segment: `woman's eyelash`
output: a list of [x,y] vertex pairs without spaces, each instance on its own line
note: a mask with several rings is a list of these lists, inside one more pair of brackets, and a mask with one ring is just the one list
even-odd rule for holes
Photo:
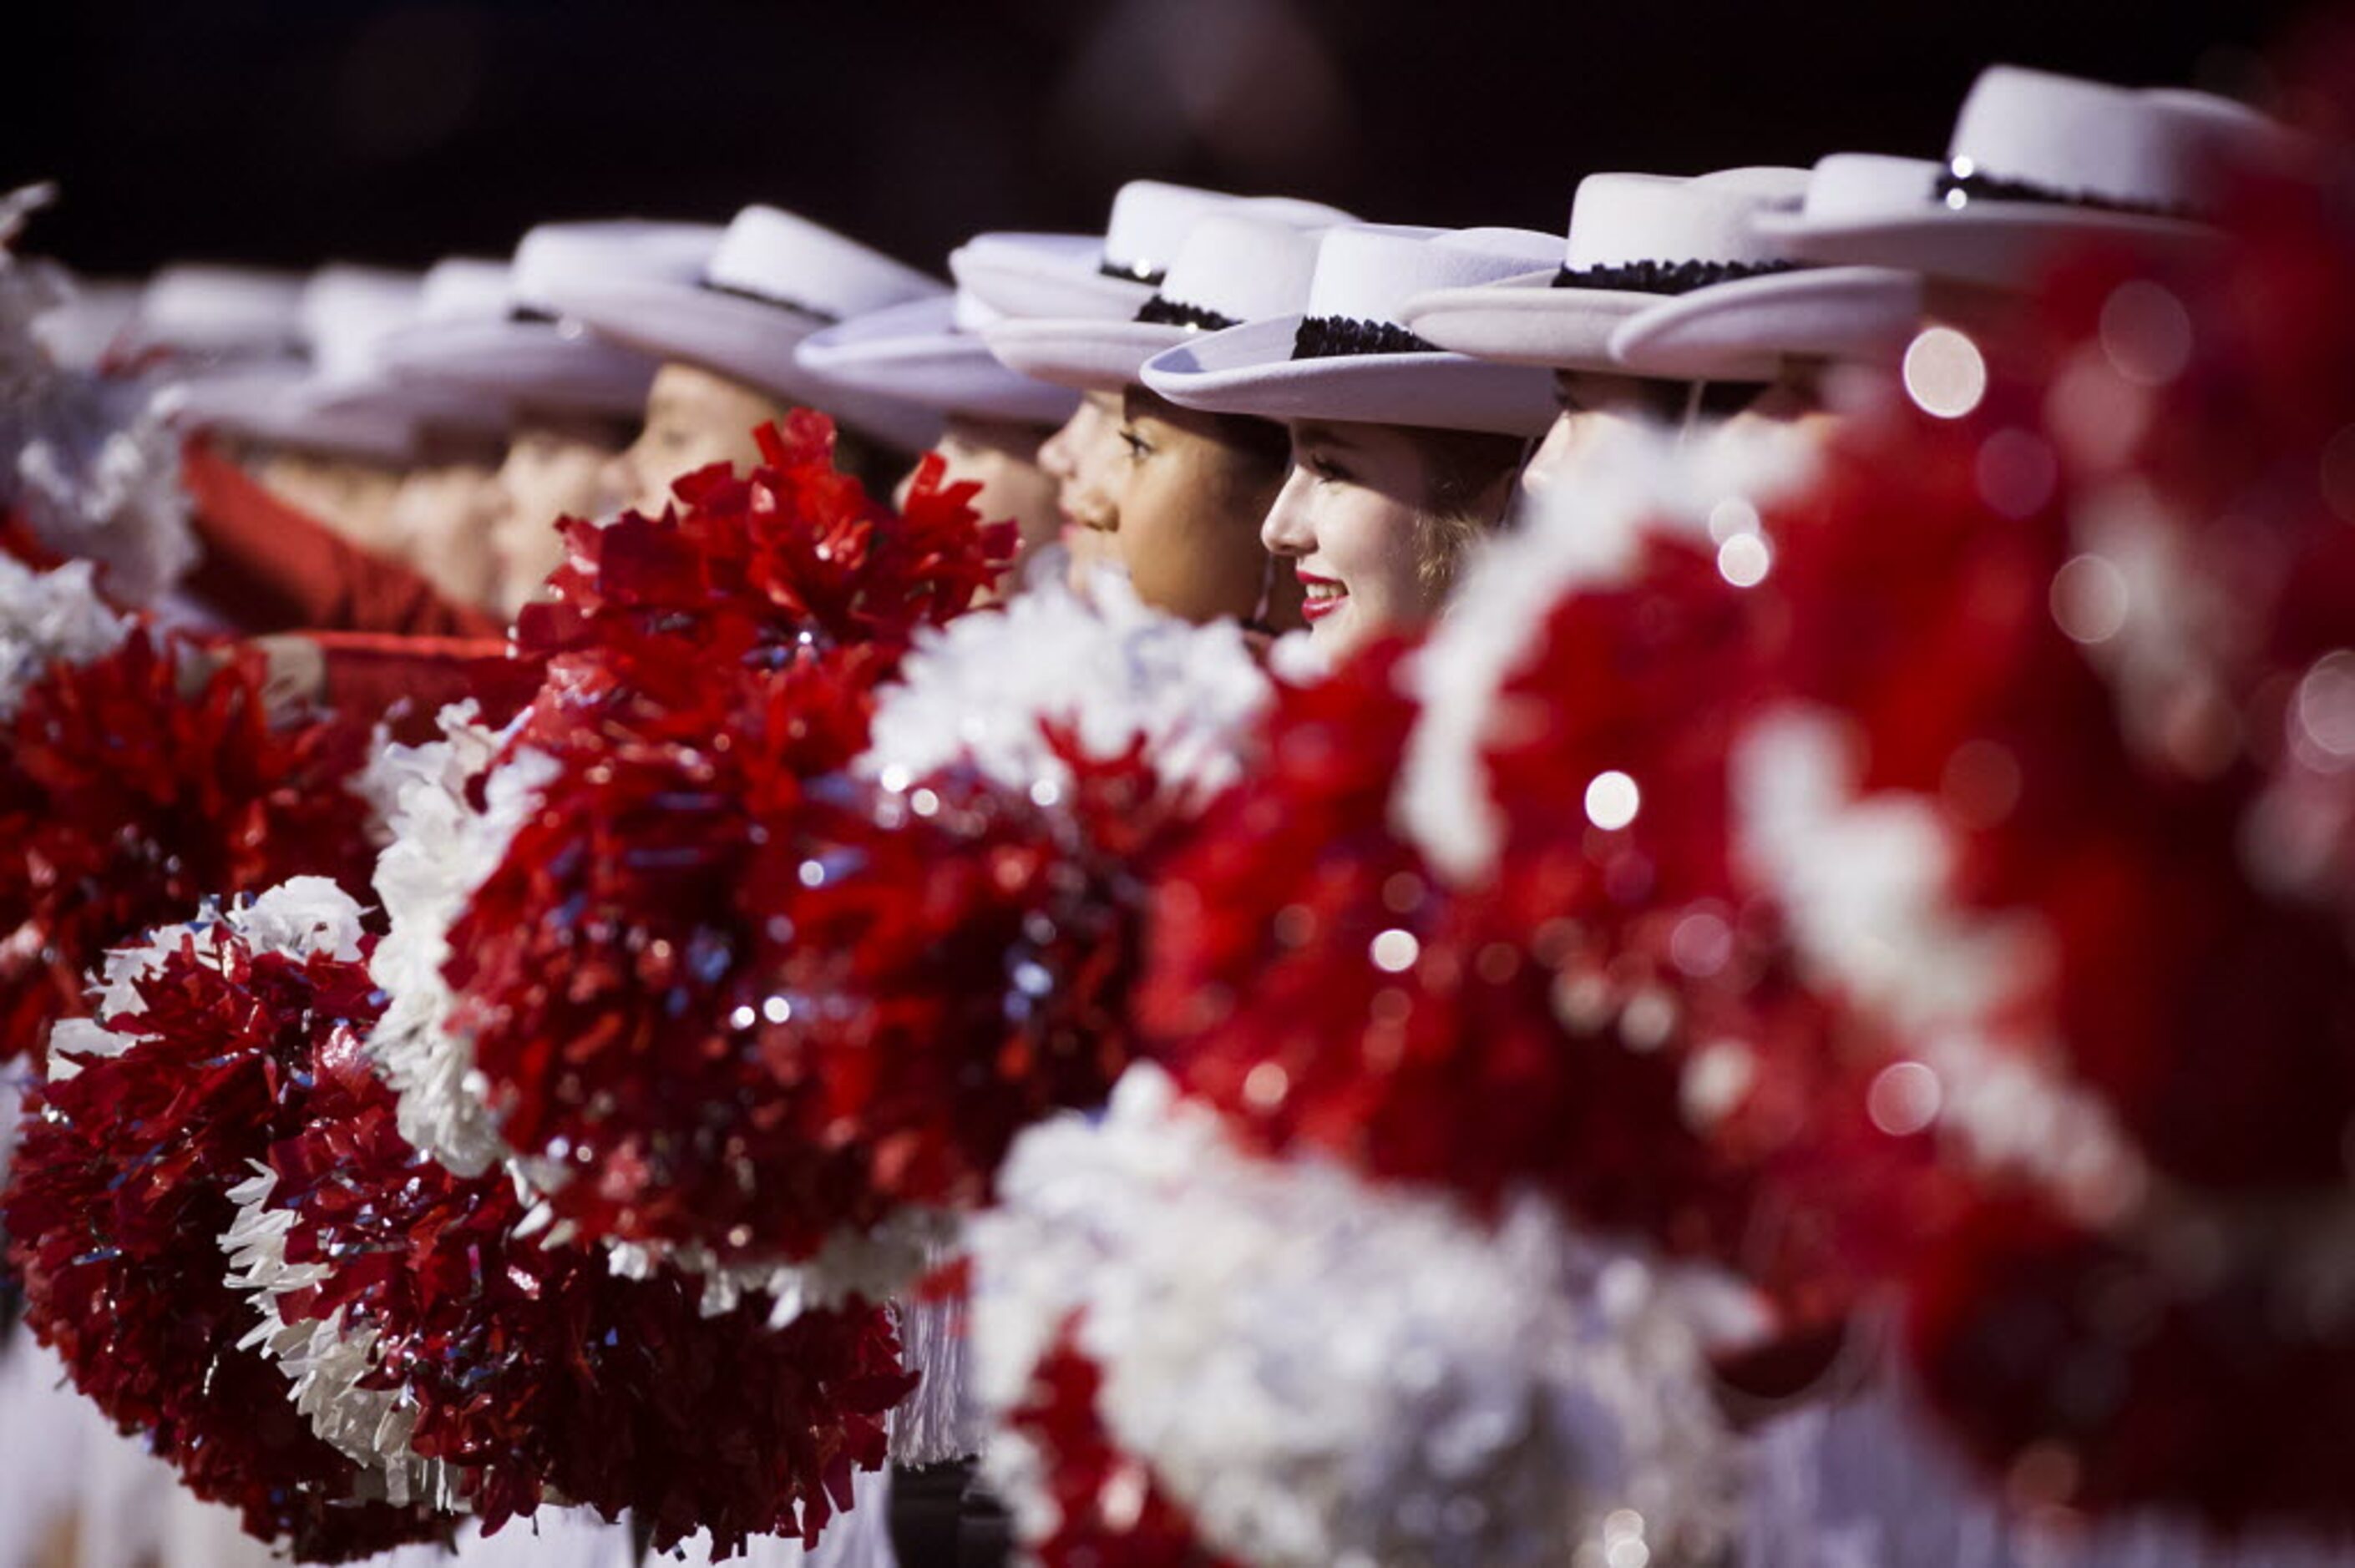
[[1132,429],[1124,428],[1119,432],[1122,440],[1125,443],[1132,458],[1140,459],[1152,451],[1150,444]]

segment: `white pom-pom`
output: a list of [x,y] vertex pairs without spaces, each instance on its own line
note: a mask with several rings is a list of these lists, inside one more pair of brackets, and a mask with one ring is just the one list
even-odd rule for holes
[[1210,793],[1229,783],[1237,773],[1236,741],[1267,702],[1270,685],[1233,622],[1196,626],[1145,608],[1124,583],[1106,581],[1089,603],[1057,587],[1043,588],[1016,598],[1000,612],[967,616],[922,636],[899,681],[879,694],[869,748],[855,770],[890,788],[902,788],[953,766],[970,764],[998,787],[1018,792],[1065,788],[1070,771],[1048,747],[1045,726],[1067,726],[1090,758],[1114,758],[1141,739],[1166,788]]
[[[1000,1413],[1021,1397],[1031,1368],[1076,1309],[1080,1346],[1103,1371],[1100,1414],[1122,1448],[1142,1459],[1216,1550],[1268,1565],[1372,1562],[1563,1563],[1579,1547],[1639,1538],[1655,1556],[1702,1558],[1724,1542],[1732,1521],[1736,1447],[1710,1395],[1703,1349],[1742,1299],[1728,1287],[1571,1230],[1540,1200],[1518,1200],[1492,1228],[1445,1199],[1380,1188],[1319,1160],[1263,1161],[1236,1151],[1208,1111],[1172,1102],[1166,1081],[1149,1067],[1131,1069],[1101,1124],[1066,1118],[1024,1134],[1003,1176],[1000,1210],[975,1221],[974,1350],[984,1402]],[[1025,1444],[993,1437],[989,1463],[1029,1528],[1052,1513]]]
[[36,573],[10,557],[0,556],[0,721],[15,715],[27,689],[56,663],[80,665],[109,655],[123,643],[133,623],[106,606],[94,587],[92,564],[80,560],[48,572]]
[[1728,430],[1682,443],[1665,429],[1632,425],[1606,426],[1582,460],[1576,481],[1543,492],[1519,527],[1493,538],[1474,556],[1456,598],[1405,676],[1422,705],[1392,808],[1397,825],[1444,874],[1460,882],[1475,881],[1493,864],[1503,826],[1488,789],[1483,753],[1491,737],[1498,692],[1529,655],[1547,616],[1565,593],[1622,582],[1648,535],[1665,533],[1703,539],[1757,525],[1758,508],[1803,482],[1812,469],[1813,450],[1803,437],[1784,429]]
[[390,927],[371,959],[370,972],[389,1001],[368,1044],[373,1059],[399,1097],[398,1123],[404,1137],[461,1174],[478,1174],[508,1155],[487,1107],[467,1082],[474,1066],[471,1044],[448,1026],[455,1001],[441,971],[449,955],[448,932],[474,894],[496,868],[556,768],[553,758],[527,748],[497,763],[485,784],[485,810],[475,810],[466,788],[497,757],[502,737],[476,724],[471,703],[445,710],[440,717],[445,739],[419,747],[390,747],[365,786],[373,800],[389,800],[390,841],[379,857],[374,882]]

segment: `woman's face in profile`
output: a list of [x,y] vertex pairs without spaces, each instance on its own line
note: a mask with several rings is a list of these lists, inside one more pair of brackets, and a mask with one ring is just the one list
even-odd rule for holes
[[1057,483],[1057,503],[1064,541],[1071,553],[1073,588],[1083,589],[1093,571],[1118,565],[1117,550],[1110,536],[1117,529],[1121,461],[1125,451],[1120,438],[1122,409],[1118,393],[1089,392],[1071,418],[1040,447],[1039,465]]
[[1663,387],[1674,385],[1623,375],[1565,370],[1555,373],[1559,413],[1520,474],[1519,493],[1523,505],[1533,503],[1553,489],[1574,482],[1582,464],[1615,434],[1644,428],[1660,428],[1671,418],[1664,410]]
[[649,388],[645,424],[638,440],[613,461],[602,481],[618,506],[657,516],[671,501],[670,486],[677,478],[719,461],[747,468],[761,461],[752,432],[762,424],[783,419],[787,405],[758,389],[696,366],[673,362],[661,367]]
[[1263,540],[1294,574],[1304,593],[1303,613],[1316,648],[1337,662],[1388,632],[1413,630],[1434,619],[1445,597],[1444,580],[1426,569],[1431,522],[1426,510],[1433,484],[1428,458],[1412,431],[1396,427],[1353,423],[1302,421],[1291,426],[1293,466],[1263,524]]
[[1261,524],[1281,484],[1283,469],[1271,455],[1276,432],[1268,426],[1269,444],[1256,450],[1240,441],[1231,420],[1173,405],[1139,386],[1126,390],[1119,435],[1124,450],[1115,540],[1121,562],[1143,603],[1196,623],[1228,618],[1277,632],[1299,628],[1300,587],[1290,570],[1280,571],[1261,540]]

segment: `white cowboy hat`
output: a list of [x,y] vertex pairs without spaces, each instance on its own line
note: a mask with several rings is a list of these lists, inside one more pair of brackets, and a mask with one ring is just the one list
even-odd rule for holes
[[394,462],[409,461],[427,424],[486,431],[504,429],[506,410],[499,401],[418,392],[400,387],[382,374],[377,355],[383,339],[416,313],[423,286],[415,274],[333,263],[312,275],[303,287],[298,312],[310,362],[307,369],[282,363],[235,365],[196,377],[165,398],[165,409],[182,426],[222,430],[249,440]]
[[1820,261],[1897,266],[1936,277],[2003,287],[2027,284],[2062,248],[2098,239],[2146,248],[2180,249],[2211,243],[2217,232],[2204,219],[2213,175],[2222,163],[2264,155],[2286,135],[2276,122],[2229,99],[2182,90],[2133,90],[2010,66],[1992,66],[1980,74],[1957,115],[1946,164],[1920,185],[1892,159],[1863,163],[1848,171],[1849,183],[1779,220],[1761,224],[1799,255]]
[[[1627,372],[1650,377],[1693,380],[1762,380],[1774,378],[1793,360],[1894,366],[1923,318],[1924,281],[1919,273],[1901,269],[1859,265],[1800,268],[1732,279],[1654,302],[1620,323],[1608,340],[1612,355]],[[1843,154],[1819,161],[1808,177],[1803,211],[1835,211],[1859,199],[1883,199],[1888,191],[1926,191],[1938,168],[1930,161]],[[1753,213],[1753,224],[1770,228],[1789,217],[1787,208],[1768,206]]]
[[798,366],[794,353],[803,339],[826,327],[877,309],[947,293],[945,284],[805,218],[765,206],[745,207],[727,227],[699,277],[652,279],[586,278],[551,282],[548,302],[558,314],[576,318],[602,336],[663,359],[692,364],[787,400],[809,403],[869,437],[909,451],[922,450],[938,436],[938,417],[909,404],[832,387]]
[[324,408],[307,388],[307,379],[298,364],[229,366],[171,383],[158,392],[155,407],[175,428],[188,432],[219,433],[239,439],[405,467],[415,457],[421,434],[416,418],[394,407],[360,405]]
[[410,381],[394,377],[386,360],[387,344],[422,318],[437,291],[442,298],[441,312],[464,311],[503,283],[505,267],[495,261],[456,258],[438,267],[438,290],[426,276],[365,267],[332,264],[314,275],[304,291],[302,312],[311,352],[311,372],[286,392],[290,418],[306,409],[325,420],[375,413],[422,426],[488,435],[503,434],[510,422],[511,407],[499,397],[454,384]]
[[962,287],[952,296],[935,296],[868,313],[805,338],[795,352],[802,368],[834,387],[904,402],[944,415],[1053,427],[1067,421],[1077,403],[1076,396],[1066,388],[1011,370],[994,357],[982,334],[997,317]]
[[448,261],[428,272],[422,309],[415,321],[385,342],[382,358],[394,376],[412,381],[453,384],[499,395],[526,407],[603,417],[634,418],[641,412],[657,363],[652,355],[591,333],[581,323],[562,317],[550,302],[551,293],[575,283],[592,287],[603,281],[697,282],[722,233],[719,226],[623,219],[543,224],[527,233],[508,265]]
[[1414,333],[1451,351],[1504,363],[1562,369],[1617,370],[1610,342],[1619,324],[1670,294],[1789,267],[1784,249],[1761,238],[1754,221],[1763,209],[1800,201],[1808,175],[1796,168],[1744,167],[1691,178],[1630,174],[1598,174],[1585,177],[1576,190],[1559,265],[1489,283],[1431,290],[1403,302],[1401,320]]
[[300,314],[313,376],[325,383],[343,384],[366,381],[378,371],[379,348],[386,337],[415,318],[423,299],[422,274],[367,266],[331,262],[307,279],[301,297]]
[[1116,390],[1139,382],[1146,362],[1196,335],[1305,311],[1324,228],[1304,228],[1279,217],[1237,210],[1214,212],[1199,220],[1180,245],[1163,282],[1129,318],[1006,318],[984,330],[989,350],[1014,371],[1084,390]]
[[1558,412],[1550,375],[1441,351],[1400,324],[1402,302],[1441,287],[1467,287],[1522,273],[1560,249],[1555,237],[1526,230],[1486,228],[1454,231],[1361,224],[1333,228],[1323,238],[1304,311],[1215,332],[1166,350],[1144,366],[1144,385],[1180,406],[1284,420],[1308,418],[1531,435],[1543,431]]
[[1724,282],[1660,302],[1623,321],[1609,339],[1610,354],[1627,373],[1652,378],[1702,381],[1770,381],[1794,361],[1894,366],[1924,318],[1924,281],[1919,273],[1892,267],[1816,267]]
[[164,353],[206,360],[298,358],[306,351],[301,308],[305,281],[302,274],[261,269],[202,263],[175,263],[159,269],[145,284],[123,345],[132,353]]
[[1151,180],[1135,180],[1116,192],[1103,237],[1004,232],[980,235],[952,254],[949,264],[959,284],[993,310],[1015,318],[1131,320],[1162,281],[1183,240],[1199,220],[1217,211],[1246,211],[1305,228],[1355,222],[1351,215],[1323,204],[1288,197],[1245,197]]

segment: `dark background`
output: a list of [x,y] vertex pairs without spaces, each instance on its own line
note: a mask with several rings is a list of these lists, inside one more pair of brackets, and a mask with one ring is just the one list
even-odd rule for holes
[[1806,5],[1621,0],[1494,5],[1403,0],[1034,0],[951,5],[888,0],[207,0],[146,6],[85,0],[17,0],[7,27],[11,85],[0,92],[0,184],[55,177],[64,190],[26,244],[93,273],[132,273],[184,256],[304,266],[332,258],[421,264],[453,250],[501,255],[532,221],[629,214],[722,220],[750,200],[788,206],[933,267],[964,236],[983,228],[1096,228],[1116,183],[1137,174],[1325,197],[1375,219],[1561,228],[1576,177],[1602,168],[1689,174],[1738,163],[1805,163],[1831,149],[1939,154],[1959,99],[1979,65],[2002,58],[2138,84],[2192,83],[2262,97],[2267,80],[2259,52],[2302,5],[2083,5],[2074,0],[1828,0]]

